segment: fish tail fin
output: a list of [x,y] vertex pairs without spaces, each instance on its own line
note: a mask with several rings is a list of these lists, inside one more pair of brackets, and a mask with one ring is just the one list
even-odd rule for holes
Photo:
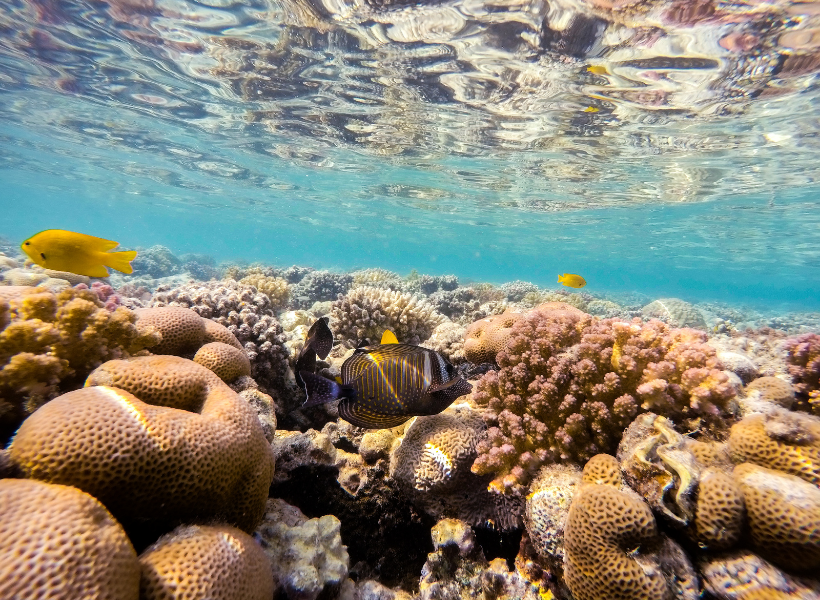
[[137,255],[137,251],[120,251],[118,252],[105,253],[104,259],[104,263],[106,266],[126,274],[130,274],[134,271],[130,263]]
[[563,276],[562,275],[558,275],[558,279],[557,283],[561,283],[563,279]]
[[299,372],[304,385],[306,395],[306,400],[302,407],[308,407],[322,404],[346,397],[352,397],[355,393],[353,389],[347,386],[341,385],[335,381],[326,378],[306,371]]

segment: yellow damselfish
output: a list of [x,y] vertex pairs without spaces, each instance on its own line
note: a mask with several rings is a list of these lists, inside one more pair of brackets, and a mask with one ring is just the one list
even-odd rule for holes
[[565,287],[580,288],[585,287],[586,283],[584,278],[579,275],[573,274],[565,274],[558,276],[558,283],[562,283]]
[[109,273],[106,266],[130,275],[133,271],[130,263],[137,255],[137,251],[129,251],[109,252],[118,246],[118,242],[74,232],[62,230],[45,230],[24,241],[21,247],[34,263],[44,268],[93,277],[107,277]]

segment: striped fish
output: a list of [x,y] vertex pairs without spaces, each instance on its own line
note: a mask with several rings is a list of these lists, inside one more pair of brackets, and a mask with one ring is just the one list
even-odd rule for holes
[[380,429],[398,426],[413,416],[432,415],[441,412],[459,397],[471,391],[472,385],[461,377],[450,363],[435,351],[410,344],[387,343],[357,348],[352,356],[345,361],[341,369],[341,383],[304,371],[299,372],[308,396],[304,408],[340,399],[338,410],[341,417],[352,424],[363,428]]

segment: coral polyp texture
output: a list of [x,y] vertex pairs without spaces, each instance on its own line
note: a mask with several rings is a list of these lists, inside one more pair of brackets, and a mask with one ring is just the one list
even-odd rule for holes
[[88,387],[63,395],[46,404],[24,422],[10,447],[10,456],[26,477],[53,483],[73,485],[95,496],[128,528],[136,523],[166,526],[199,519],[219,518],[250,532],[264,514],[264,505],[273,474],[273,455],[254,409],[209,370],[187,359],[170,356],[153,356],[106,362],[88,377]]
[[135,551],[122,528],[99,501],[76,488],[28,480],[2,479],[0,485],[0,598],[58,600],[73,598],[94,598],[102,600],[138,600],[140,570]]
[[584,470],[583,483],[573,496],[566,523],[564,573],[565,580],[576,600],[601,600],[605,598],[658,600],[676,598],[692,600],[698,597],[697,577],[680,547],[669,539],[659,535],[652,511],[640,496],[627,487],[613,484],[618,481],[617,460],[611,459],[592,460]]
[[385,330],[390,329],[401,343],[419,344],[428,338],[436,327],[447,319],[439,314],[427,300],[408,293],[373,287],[362,286],[353,289],[333,302],[331,314],[331,327],[335,338],[348,347],[355,347],[364,340],[368,340],[372,343],[378,343]]
[[250,362],[244,351],[228,344],[220,342],[211,342],[201,347],[194,356],[193,361],[209,369],[226,382],[231,382],[242,376],[250,376],[251,372]]
[[502,349],[511,336],[513,327],[519,320],[523,319],[523,313],[506,312],[499,315],[494,315],[475,322],[468,326],[464,335],[464,354],[466,359],[475,364],[495,361],[497,353]]
[[784,347],[787,353],[788,371],[792,378],[795,390],[802,400],[807,400],[812,411],[816,414],[820,414],[820,334],[814,333],[807,333],[786,341]]
[[110,312],[92,291],[69,288],[57,294],[36,288],[4,288],[0,299],[0,440],[4,439],[23,417],[54,396],[80,385],[89,372],[107,360],[126,357],[158,342],[159,338],[154,332],[136,325],[137,315],[122,306]]
[[698,489],[697,507],[694,521],[696,538],[701,545],[710,550],[721,550],[730,548],[738,542],[743,532],[746,514],[743,495],[730,475],[716,468],[710,467],[700,474]]
[[270,600],[273,596],[274,588],[270,562],[255,540],[246,533],[226,525],[204,526],[181,526],[162,538],[140,555],[139,560],[142,575],[139,586],[141,600],[184,600],[198,598],[213,600]]
[[614,450],[624,429],[638,413],[648,410],[664,415],[716,417],[736,394],[736,389],[721,368],[714,349],[706,343],[706,334],[692,329],[675,329],[657,320],[627,322],[615,319],[600,320],[566,305],[547,304],[533,309],[513,324],[501,351],[495,354],[499,369],[487,372],[477,383],[471,399],[485,410],[489,437],[480,443],[474,473],[495,475],[491,486],[498,492],[522,492],[536,470],[545,463],[566,460],[582,463],[597,453]]
[[245,286],[253,286],[260,292],[268,296],[271,303],[271,307],[275,310],[283,308],[289,303],[291,293],[289,284],[284,278],[267,275],[260,269],[250,268],[244,278],[239,280],[239,284]]

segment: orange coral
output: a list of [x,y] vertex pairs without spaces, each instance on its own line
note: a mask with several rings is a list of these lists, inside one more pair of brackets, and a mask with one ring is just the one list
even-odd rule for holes
[[209,369],[226,382],[231,382],[242,376],[250,376],[251,370],[250,362],[245,352],[233,346],[220,342],[211,342],[201,347],[194,356],[193,361]]

